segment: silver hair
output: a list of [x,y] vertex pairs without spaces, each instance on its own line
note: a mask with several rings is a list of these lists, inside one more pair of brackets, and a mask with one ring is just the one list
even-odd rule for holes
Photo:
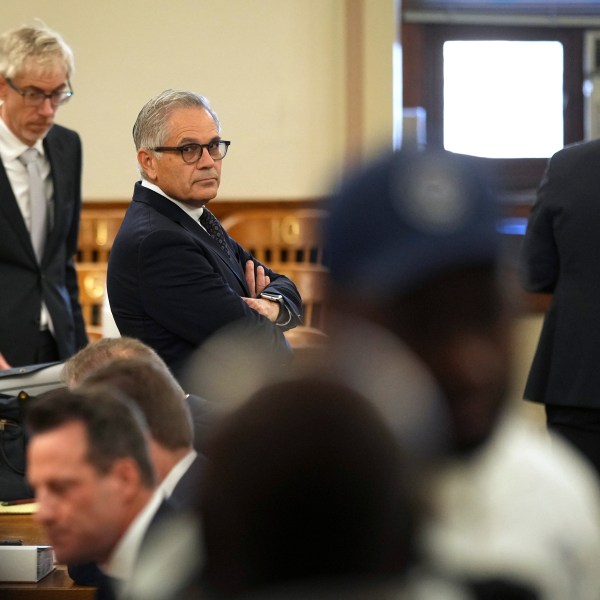
[[141,148],[148,150],[164,144],[169,135],[169,120],[172,113],[181,108],[191,108],[196,107],[204,109],[210,114],[214,121],[219,134],[221,129],[219,120],[207,98],[191,91],[167,89],[147,102],[140,112],[133,127],[133,136],[137,151]]
[[[170,133],[169,126],[170,117],[174,111],[183,108],[191,108],[198,107],[206,110],[214,120],[218,134],[221,130],[220,121],[207,98],[192,91],[167,89],[151,99],[144,106],[139,113],[133,128],[133,138],[137,151],[141,148],[148,150],[165,144]],[[146,178],[143,169],[139,167],[142,177]]]
[[64,40],[61,35],[42,24],[38,26],[23,26],[3,33],[0,37],[0,73],[5,77],[12,78],[22,73],[32,66],[40,68],[44,71],[52,71],[61,67],[65,69],[68,79],[74,70],[74,55],[72,50]]

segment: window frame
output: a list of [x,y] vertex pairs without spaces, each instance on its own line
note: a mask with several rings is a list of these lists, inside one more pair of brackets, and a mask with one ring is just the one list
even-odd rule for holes
[[[446,25],[432,24],[423,26],[423,42],[422,46],[424,71],[422,91],[422,105],[427,111],[427,144],[433,147],[443,147],[443,46],[446,41],[463,40],[507,40],[512,41],[549,40],[562,42],[564,53],[564,145],[580,141],[584,138],[583,56],[583,30],[579,28],[558,28],[475,25]],[[535,188],[539,183],[547,162],[547,158],[515,159],[494,159],[488,159],[496,165],[500,178],[499,184],[504,191],[515,191]]]

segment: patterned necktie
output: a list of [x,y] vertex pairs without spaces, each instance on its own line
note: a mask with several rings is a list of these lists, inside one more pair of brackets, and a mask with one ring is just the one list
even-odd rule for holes
[[220,247],[229,259],[229,260],[233,260],[228,246],[225,240],[226,238],[226,234],[222,226],[214,215],[205,207],[200,218],[200,222],[212,238],[216,240]]
[[34,250],[39,264],[42,258],[47,234],[47,204],[45,195],[44,184],[41,174],[38,160],[39,152],[34,148],[29,148],[18,158],[27,168],[29,179],[29,187],[30,209],[31,221],[30,234]]

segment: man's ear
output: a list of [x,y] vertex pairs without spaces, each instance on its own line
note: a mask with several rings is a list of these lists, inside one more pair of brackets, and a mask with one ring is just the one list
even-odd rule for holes
[[1,100],[5,100],[7,94],[8,86],[8,85],[4,76],[0,75],[0,98]]
[[155,166],[157,159],[155,155],[145,149],[142,148],[138,150],[137,157],[140,167],[150,181],[155,182],[156,180],[156,170]]
[[116,460],[113,464],[110,471],[115,487],[119,490],[121,498],[129,498],[134,497],[142,486],[141,479],[141,474],[137,464],[132,458],[124,457]]

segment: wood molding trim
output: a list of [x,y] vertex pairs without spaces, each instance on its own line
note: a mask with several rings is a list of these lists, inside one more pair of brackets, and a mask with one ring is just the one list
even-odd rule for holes
[[[221,200],[217,199],[210,201],[209,206],[211,210],[220,220],[231,213],[241,211],[261,208],[280,209],[321,208],[324,206],[325,200],[321,198],[306,198],[302,199],[225,199]],[[84,213],[91,211],[95,212],[104,210],[109,211],[117,211],[121,210],[124,214],[131,200],[84,200],[82,209]]]
[[346,0],[346,28],[345,43],[346,77],[346,155],[348,163],[361,158],[361,149],[363,145],[364,131],[364,99],[363,95],[364,83],[364,4],[363,0]]

